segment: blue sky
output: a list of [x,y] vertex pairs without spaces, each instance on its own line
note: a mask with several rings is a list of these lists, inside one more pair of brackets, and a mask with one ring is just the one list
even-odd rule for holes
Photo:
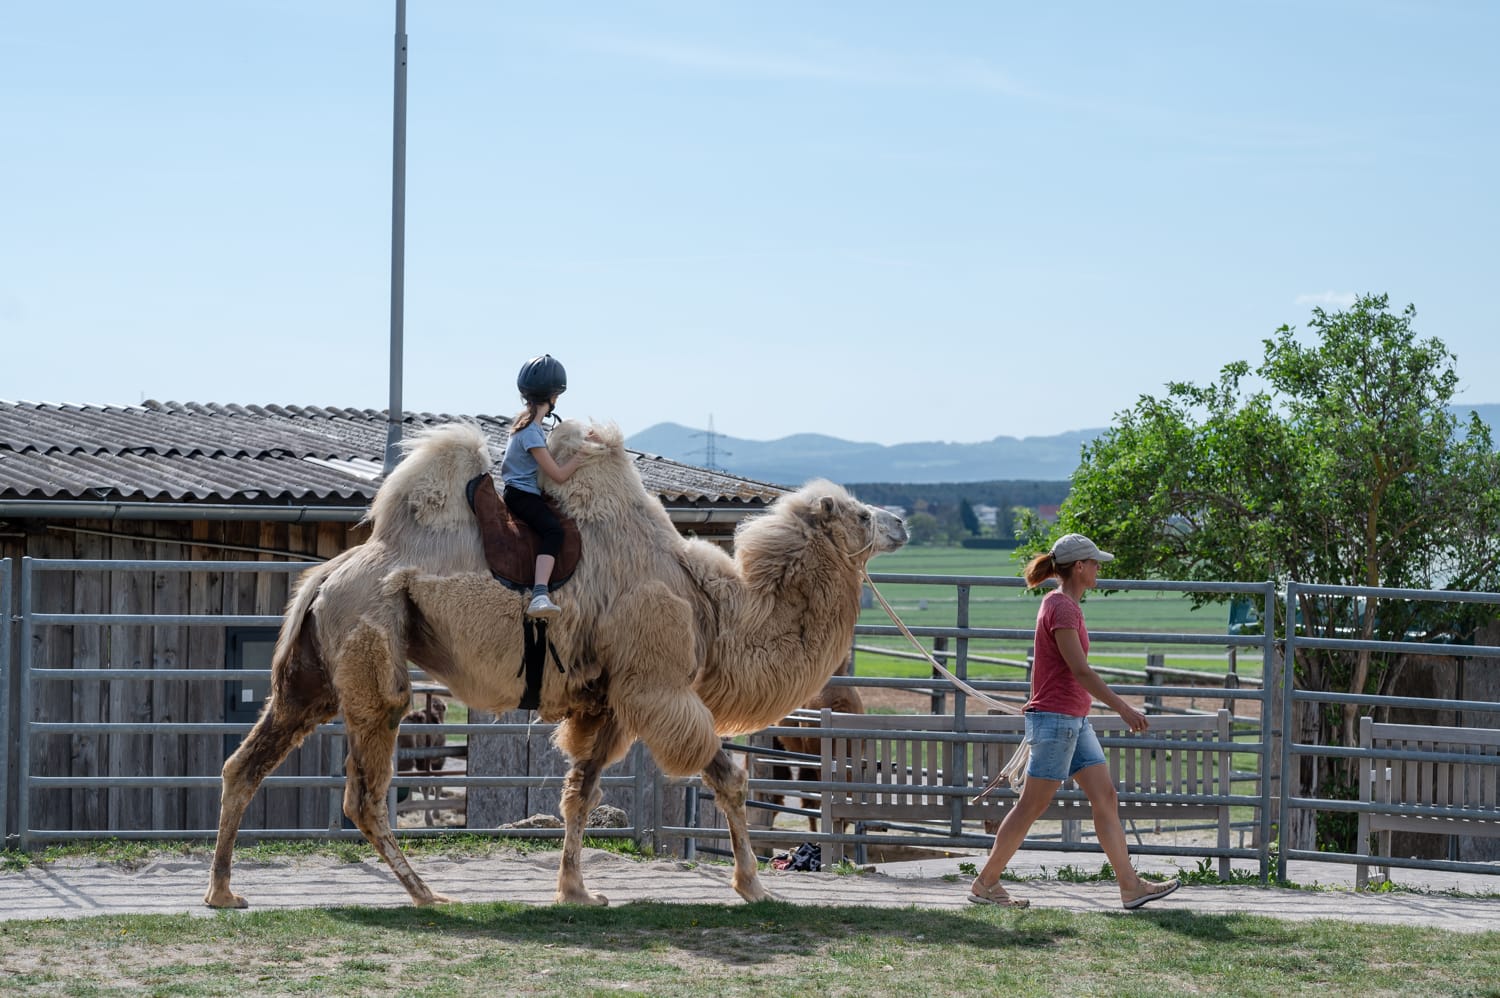
[[[1417,305],[1419,333],[1441,338],[1457,356],[1464,403],[1499,402],[1500,337],[1491,297],[1497,268],[1500,4],[1442,2],[1071,3],[667,2],[537,4],[410,0],[404,406],[445,413],[512,413],[519,363],[544,350],[564,360],[571,378],[563,414],[615,420],[629,434],[667,420],[758,440],[809,431],[885,443],[1039,435],[1097,426],[1170,380],[1208,381],[1230,360],[1259,360],[1261,339],[1369,291]],[[0,399],[81,403],[163,401],[385,407],[388,397],[393,1],[94,2],[9,5],[1,64]]]

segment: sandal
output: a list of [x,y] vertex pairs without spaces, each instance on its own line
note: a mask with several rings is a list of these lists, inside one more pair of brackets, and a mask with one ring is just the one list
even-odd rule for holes
[[1001,885],[998,881],[994,884],[986,887],[976,878],[972,884],[968,899],[972,903],[994,905],[1011,908],[1027,908],[1030,904],[1030,900],[1012,898]]
[[1142,880],[1139,888],[1128,894],[1122,890],[1121,894],[1123,907],[1128,910],[1133,910],[1153,901],[1166,897],[1180,887],[1180,881],[1174,878],[1159,882]]

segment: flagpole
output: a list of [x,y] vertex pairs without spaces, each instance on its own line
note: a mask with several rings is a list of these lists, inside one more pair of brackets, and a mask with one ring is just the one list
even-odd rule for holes
[[404,294],[404,230],[407,62],[406,0],[396,0],[396,14],[393,118],[392,222],[391,249],[389,396],[387,415],[387,436],[383,473],[388,474],[398,462],[404,412],[402,398]]

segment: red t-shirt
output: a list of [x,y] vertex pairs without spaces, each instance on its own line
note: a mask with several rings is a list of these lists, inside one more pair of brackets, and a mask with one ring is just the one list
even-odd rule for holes
[[1054,631],[1061,629],[1076,630],[1085,656],[1090,646],[1081,606],[1060,589],[1054,589],[1043,598],[1038,614],[1034,640],[1035,647],[1031,686],[1031,696],[1026,705],[1027,709],[1076,716],[1088,716],[1092,705],[1092,697],[1077,681],[1058,647]]

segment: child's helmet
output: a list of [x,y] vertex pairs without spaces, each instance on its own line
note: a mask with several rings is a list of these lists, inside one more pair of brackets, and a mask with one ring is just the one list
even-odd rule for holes
[[567,386],[566,371],[561,363],[547,353],[529,360],[522,366],[517,378],[517,386],[521,395],[528,403],[541,404],[550,401],[552,397],[565,391]]

